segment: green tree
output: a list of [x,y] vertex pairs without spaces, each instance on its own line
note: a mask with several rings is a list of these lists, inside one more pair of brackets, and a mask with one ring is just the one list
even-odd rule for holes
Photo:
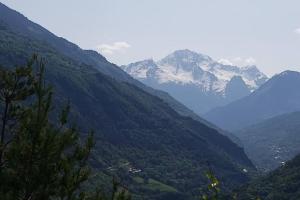
[[211,165],[207,165],[209,166],[209,170],[207,171],[206,176],[207,177],[209,181],[208,188],[208,194],[206,194],[202,195],[202,200],[218,200],[220,197],[220,191],[221,193],[220,187],[220,183],[219,181],[213,172],[210,166]]
[[[70,108],[68,104],[60,113],[58,123],[50,119],[49,115],[52,110],[52,88],[45,83],[44,74],[44,62],[35,55],[25,67],[17,67],[14,71],[3,68],[0,69],[0,95],[2,116],[1,127],[0,154],[0,199],[7,200],[13,200],[17,199],[26,200],[55,199],[53,200],[94,200],[107,199],[106,195],[99,192],[95,192],[87,191],[84,186],[91,173],[88,161],[91,150],[94,144],[92,133],[87,134],[84,141],[80,140],[79,133],[75,126],[70,126],[67,119]],[[125,189],[121,189],[117,183],[114,183],[111,197],[108,199],[115,200],[125,200],[130,198]],[[34,73],[33,66],[37,68]]]
[[0,171],[4,166],[5,161],[2,156],[5,154],[5,150],[9,144],[12,140],[16,126],[16,122],[20,116],[21,107],[18,103],[26,99],[33,94],[33,83],[32,70],[31,66],[36,58],[35,55],[30,61],[26,67],[19,67],[14,70],[16,71],[11,71],[6,69],[2,67],[0,69],[0,98],[1,120],[0,153]]

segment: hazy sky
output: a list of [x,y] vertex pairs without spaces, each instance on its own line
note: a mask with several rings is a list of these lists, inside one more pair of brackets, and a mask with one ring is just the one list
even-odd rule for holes
[[20,12],[32,20],[40,24],[56,34],[73,42],[86,49],[96,49],[111,61],[118,64],[125,64],[135,61],[148,58],[160,59],[175,50],[187,48],[210,56],[216,60],[221,60],[235,64],[243,65],[255,63],[261,70],[269,75],[288,69],[300,71],[300,0],[294,0],[84,0],[0,0],[4,4]]

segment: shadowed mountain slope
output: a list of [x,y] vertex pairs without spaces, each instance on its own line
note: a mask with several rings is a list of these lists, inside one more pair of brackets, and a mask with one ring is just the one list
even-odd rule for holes
[[[113,78],[102,73],[102,68],[117,70],[114,65],[106,61],[103,57],[99,56],[99,64],[89,63],[89,55],[84,54],[85,51],[69,43],[70,49],[66,48],[66,40],[57,38],[53,35],[53,43],[45,36],[38,36],[31,34],[30,30],[38,34],[50,34],[45,29],[31,23],[19,14],[0,4],[0,65],[7,66],[23,65],[31,55],[36,52],[46,59],[46,78],[48,83],[55,87],[55,108],[59,107],[69,99],[72,107],[71,116],[85,133],[90,128],[95,130],[96,147],[93,152],[92,163],[96,172],[109,175],[114,174],[119,175],[133,193],[141,195],[147,199],[157,199],[166,193],[183,194],[185,199],[189,198],[189,194],[198,190],[197,188],[206,183],[206,179],[203,175],[207,168],[207,162],[209,162],[224,182],[224,187],[228,189],[247,180],[247,174],[243,173],[243,168],[253,169],[253,165],[242,149],[217,131],[198,121],[180,115],[175,111],[163,100],[154,95],[148,93],[136,85],[124,82],[122,78],[117,79],[118,75]],[[141,184],[140,179],[154,181],[160,185],[159,189],[151,187],[147,183]],[[23,25],[33,27],[23,31]],[[8,13],[9,17],[3,17],[4,13]],[[15,28],[19,23],[22,28]],[[76,60],[73,54],[78,54]],[[81,55],[84,59],[79,59]]]
[[258,89],[249,95],[241,99],[231,103],[225,106],[214,109],[205,115],[205,118],[220,127],[227,130],[234,130],[242,128],[258,122],[281,114],[288,113],[300,110],[300,92],[299,88],[300,84],[300,73],[293,71],[286,71],[274,76]]

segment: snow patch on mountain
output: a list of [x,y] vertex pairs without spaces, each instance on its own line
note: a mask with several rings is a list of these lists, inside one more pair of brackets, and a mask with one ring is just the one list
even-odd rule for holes
[[186,49],[176,51],[164,58],[156,62],[152,59],[145,60],[130,64],[126,66],[122,66],[122,69],[134,77],[142,81],[149,80],[155,81],[159,84],[170,83],[174,83],[182,85],[194,85],[203,91],[210,92],[214,92],[225,96],[225,89],[228,82],[235,76],[240,76],[251,91],[256,89],[267,80],[267,76],[258,70],[256,66],[239,67],[230,65],[225,65],[212,59],[209,56],[201,54]]

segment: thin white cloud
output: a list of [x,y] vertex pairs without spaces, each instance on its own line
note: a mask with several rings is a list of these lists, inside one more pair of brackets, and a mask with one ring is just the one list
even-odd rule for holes
[[237,62],[242,62],[244,60],[240,57],[236,57],[231,60],[236,63]]
[[235,57],[233,58],[221,58],[218,62],[225,65],[239,66],[241,67],[246,66],[253,65],[257,62],[256,61],[253,57],[243,58],[239,57]]
[[218,60],[218,63],[220,63],[224,65],[233,65],[233,63],[227,59],[221,58],[222,59]]
[[248,65],[253,65],[257,62],[256,61],[254,58],[250,57],[246,59],[245,58],[245,63]]
[[111,44],[102,44],[97,46],[96,49],[100,51],[102,53],[106,54],[110,54],[110,55],[115,53],[117,52],[124,51],[124,50],[129,48],[132,46],[126,42],[122,41],[123,42],[115,42]]
[[297,34],[300,34],[300,28],[298,28],[293,31]]

